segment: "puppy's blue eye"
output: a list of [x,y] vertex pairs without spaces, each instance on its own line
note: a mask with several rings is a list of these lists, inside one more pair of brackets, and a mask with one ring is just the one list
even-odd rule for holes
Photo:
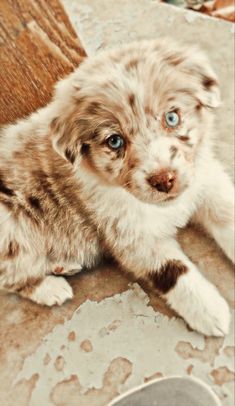
[[124,140],[121,136],[117,134],[112,134],[107,140],[108,146],[114,150],[117,150],[123,147],[124,145]]
[[173,128],[177,127],[179,125],[180,121],[180,117],[178,113],[174,111],[172,111],[165,114],[165,120],[168,127]]

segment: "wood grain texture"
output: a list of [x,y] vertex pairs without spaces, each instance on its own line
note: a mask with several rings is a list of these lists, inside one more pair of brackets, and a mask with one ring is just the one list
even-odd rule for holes
[[0,124],[13,122],[17,119],[25,116],[43,106],[50,100],[54,83],[74,69],[86,54],[61,5],[58,0],[0,0]]

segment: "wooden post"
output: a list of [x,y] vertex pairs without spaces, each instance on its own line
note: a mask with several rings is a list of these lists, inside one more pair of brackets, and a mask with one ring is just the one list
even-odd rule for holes
[[25,116],[46,104],[51,98],[53,85],[56,81],[72,71],[81,61],[86,54],[61,5],[58,0],[0,0],[0,124],[8,123]]

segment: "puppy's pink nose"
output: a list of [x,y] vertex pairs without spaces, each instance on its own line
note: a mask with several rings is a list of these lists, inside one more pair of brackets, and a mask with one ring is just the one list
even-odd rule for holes
[[164,169],[149,178],[148,179],[149,184],[154,188],[155,188],[160,192],[168,193],[173,187],[175,183],[176,177],[175,171]]

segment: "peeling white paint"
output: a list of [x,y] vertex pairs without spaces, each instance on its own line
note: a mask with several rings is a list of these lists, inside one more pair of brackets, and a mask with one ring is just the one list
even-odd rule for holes
[[[73,374],[77,375],[84,393],[90,388],[101,388],[104,374],[108,368],[112,360],[118,357],[125,358],[133,364],[132,373],[124,385],[120,388],[121,392],[143,382],[147,378],[159,372],[165,376],[170,375],[185,375],[188,365],[193,364],[193,374],[212,385],[210,374],[212,368],[209,364],[196,359],[182,359],[174,349],[179,341],[189,342],[194,347],[203,350],[205,343],[204,337],[194,332],[189,332],[183,321],[175,318],[171,319],[154,310],[148,304],[149,298],[137,284],[133,284],[129,290],[125,292],[106,299],[98,303],[87,300],[73,315],[71,319],[60,325],[56,326],[52,332],[46,336],[37,351],[26,359],[15,383],[23,378],[28,379],[35,373],[39,373],[39,379],[33,392],[30,405],[35,406],[39,404],[50,405],[49,395],[53,387],[63,379],[67,379]],[[227,365],[227,359],[221,348],[220,353],[216,358],[216,365]],[[89,340],[92,346],[92,351],[88,352],[82,350],[80,344],[85,340]],[[54,364],[58,356],[63,356],[64,366],[62,370],[57,370]],[[230,406],[231,394],[228,389],[222,390],[220,387],[218,392],[221,396],[225,391],[229,397],[224,405]],[[75,341],[68,341],[68,334],[75,331]],[[233,340],[231,336],[226,339],[223,347],[231,344]],[[43,362],[49,353],[51,360],[46,366]]]

